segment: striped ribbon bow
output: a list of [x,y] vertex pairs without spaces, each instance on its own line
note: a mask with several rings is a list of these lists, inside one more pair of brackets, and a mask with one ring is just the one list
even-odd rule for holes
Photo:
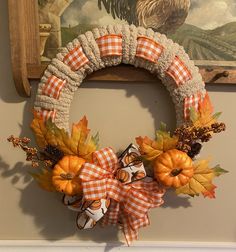
[[[149,225],[149,221],[147,213],[149,209],[160,206],[163,202],[162,196],[164,195],[165,191],[164,189],[159,187],[158,183],[151,178],[147,178],[142,162],[137,159],[137,156],[140,156],[138,150],[134,145],[130,145],[119,159],[111,148],[105,148],[93,153],[93,163],[85,163],[81,172],[80,177],[82,182],[84,202],[95,202],[102,199],[110,199],[110,204],[108,210],[103,217],[102,221],[102,225],[121,225],[128,245],[138,237],[138,228]],[[123,166],[128,163],[129,165]],[[130,174],[132,175],[130,179]]]

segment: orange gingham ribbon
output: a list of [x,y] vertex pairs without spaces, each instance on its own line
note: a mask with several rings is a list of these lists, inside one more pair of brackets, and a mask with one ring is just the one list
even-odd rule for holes
[[148,60],[154,63],[156,63],[160,57],[164,49],[164,47],[155,41],[149,38],[144,36],[139,36],[137,42],[136,57],[140,57],[144,59]]
[[61,91],[66,83],[66,81],[64,80],[62,80],[57,77],[53,75],[51,75],[48,79],[46,84],[44,86],[42,90],[42,93],[47,96],[52,97],[55,99],[59,99]]
[[63,62],[68,65],[71,69],[72,71],[76,71],[78,70],[83,66],[89,62],[89,61],[84,52],[81,46],[78,46],[72,50],[64,57]]
[[189,120],[190,116],[190,109],[193,108],[197,111],[198,111],[199,107],[199,103],[200,103],[202,99],[202,95],[199,91],[198,93],[192,95],[185,98],[184,101],[184,116],[185,120]]
[[110,35],[105,35],[96,39],[96,41],[100,51],[101,57],[110,56],[121,56],[122,54],[122,35],[118,34],[108,34]]
[[111,200],[111,204],[102,221],[102,225],[114,225],[121,224],[128,245],[138,237],[138,228],[149,225],[149,221],[147,213],[149,209],[160,206],[163,202],[162,196],[164,195],[165,190],[159,187],[156,181],[151,179],[136,181],[126,185],[122,183],[115,178],[115,172],[119,166],[118,159],[114,152],[111,148],[104,148],[104,149],[94,152],[93,157],[93,163],[85,163],[81,172],[80,177],[82,181],[83,193],[84,199],[88,201],[110,198]]
[[54,122],[56,115],[56,110],[50,110],[42,109],[38,111],[36,111],[37,116],[41,117],[43,120],[44,121],[46,121],[50,119]]
[[177,86],[183,84],[192,79],[192,75],[190,71],[181,59],[177,56],[175,56],[175,57],[169,68],[167,70],[167,74],[171,76],[174,80]]

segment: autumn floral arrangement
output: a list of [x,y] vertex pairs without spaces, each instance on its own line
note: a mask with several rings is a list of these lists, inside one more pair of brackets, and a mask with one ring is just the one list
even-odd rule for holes
[[[63,196],[63,203],[70,209],[78,212],[77,225],[80,229],[91,228],[99,221],[103,226],[110,225],[121,225],[128,244],[137,237],[139,228],[149,224],[147,213],[149,209],[163,204],[163,195],[169,189],[174,188],[177,194],[186,194],[192,196],[202,195],[209,198],[215,198],[215,191],[216,187],[213,183],[213,179],[227,172],[218,165],[213,168],[209,166],[209,160],[196,160],[204,143],[209,141],[215,133],[219,133],[225,130],[225,124],[217,121],[220,113],[213,114],[213,109],[207,94],[203,101],[199,103],[199,109],[190,108],[190,117],[188,122],[175,130],[172,136],[166,129],[166,125],[162,124],[160,129],[156,133],[156,139],[152,140],[147,137],[136,137],[137,147],[132,144],[122,153],[116,154],[112,148],[98,149],[99,135],[89,136],[88,122],[85,116],[78,124],[73,124],[71,134],[57,127],[50,119],[45,121],[36,112],[31,125],[39,148],[29,147],[30,139],[11,136],[7,139],[16,147],[20,147],[26,154],[26,160],[30,161],[34,170],[31,174],[42,188],[50,192],[60,192]],[[147,174],[146,167],[150,167],[152,171]]]

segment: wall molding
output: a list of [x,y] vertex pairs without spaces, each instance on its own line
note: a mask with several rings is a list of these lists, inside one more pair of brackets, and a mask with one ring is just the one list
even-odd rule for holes
[[142,241],[134,242],[132,246],[128,247],[126,245],[119,243],[111,243],[107,244],[103,243],[88,242],[72,241],[56,241],[34,240],[0,240],[0,252],[36,252],[41,251],[46,252],[50,251],[51,252],[60,252],[64,251],[69,252],[73,252],[77,251],[84,252],[94,251],[99,252],[106,252],[110,251],[115,252],[127,252],[125,251],[134,252],[143,251],[147,252],[151,251],[166,252],[214,252],[231,252],[236,251],[236,243],[212,242],[164,242]]

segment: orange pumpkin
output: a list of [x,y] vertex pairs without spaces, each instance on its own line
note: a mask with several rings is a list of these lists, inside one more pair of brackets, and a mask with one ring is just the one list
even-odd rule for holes
[[130,174],[126,171],[123,169],[118,169],[116,175],[117,180],[118,180],[123,183],[126,183],[130,178]]
[[158,181],[162,182],[165,186],[178,188],[188,183],[191,177],[193,176],[194,172],[192,159],[184,152],[180,151],[176,149],[172,149],[165,152],[158,156],[154,163],[154,176]]
[[81,182],[78,175],[82,166],[85,162],[85,160],[77,156],[70,155],[66,155],[68,156],[65,156],[54,166],[52,174],[52,182],[56,190],[63,193],[67,195],[71,195],[71,196],[82,192],[82,189]]

